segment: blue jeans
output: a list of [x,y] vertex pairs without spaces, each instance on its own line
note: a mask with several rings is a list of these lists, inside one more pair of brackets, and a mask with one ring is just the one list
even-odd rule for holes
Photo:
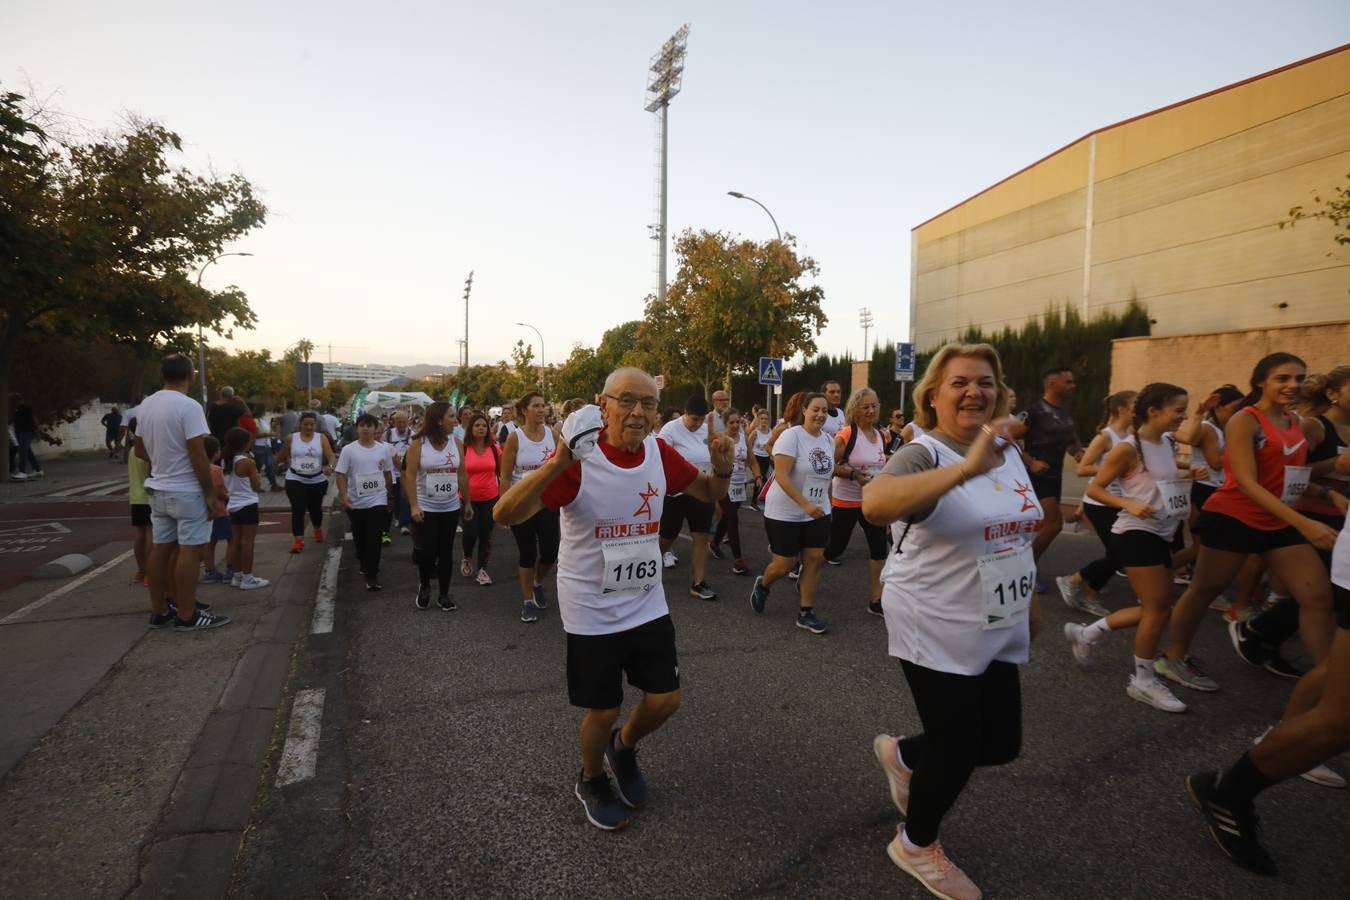
[[394,495],[393,500],[388,507],[388,524],[386,531],[392,530],[395,520],[399,527],[409,527],[411,523],[411,510],[400,479],[394,482],[393,491]]
[[27,473],[30,462],[34,472],[41,472],[42,468],[33,451],[32,446],[35,436],[32,432],[16,432],[16,438],[18,442],[18,454],[17,459],[19,472]]
[[253,453],[253,458],[260,472],[266,477],[273,488],[277,486],[276,474],[273,451],[269,443],[264,440],[254,444]]

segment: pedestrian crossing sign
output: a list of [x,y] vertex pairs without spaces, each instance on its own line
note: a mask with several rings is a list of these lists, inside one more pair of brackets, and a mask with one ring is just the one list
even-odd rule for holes
[[760,357],[758,370],[759,374],[759,385],[782,385],[783,362],[782,358],[768,357]]

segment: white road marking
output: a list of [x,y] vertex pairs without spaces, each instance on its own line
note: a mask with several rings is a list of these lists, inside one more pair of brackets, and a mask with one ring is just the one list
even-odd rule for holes
[[106,481],[88,482],[81,483],[58,491],[54,491],[43,494],[40,496],[63,497],[80,496],[110,487],[127,488],[127,481],[123,477]]
[[311,634],[329,633],[333,630],[334,612],[334,601],[342,549],[340,546],[329,549],[317,592]]
[[315,775],[325,693],[324,689],[299,690],[295,697],[287,736],[277,770],[276,785],[283,786],[312,778]]
[[133,554],[133,550],[127,550],[113,559],[59,588],[47,594],[0,620],[0,626],[12,624],[18,621],[63,595],[72,591],[96,577],[120,564]]

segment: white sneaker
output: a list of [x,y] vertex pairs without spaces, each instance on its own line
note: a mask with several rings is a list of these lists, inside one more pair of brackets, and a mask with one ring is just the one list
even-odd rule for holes
[[266,587],[270,584],[269,580],[250,574],[243,575],[235,586],[242,590],[253,590]]
[[[1346,779],[1324,764],[1320,764],[1300,774],[1300,777],[1315,784],[1338,789],[1346,788]],[[1269,727],[1253,740],[1253,745],[1259,744],[1272,729]]]
[[1085,667],[1089,665],[1090,659],[1091,644],[1083,640],[1082,633],[1085,629],[1079,624],[1070,622],[1065,624],[1063,631],[1065,637],[1070,643],[1072,652],[1076,662],[1081,666]]
[[241,585],[245,577],[244,573],[240,572],[235,572],[232,577],[230,583],[231,587],[239,588]]
[[663,556],[663,567],[667,569],[674,568],[678,561],[678,557],[671,551],[666,551]]
[[493,581],[489,574],[483,569],[479,569],[477,573],[476,580],[477,584],[484,586],[489,586],[493,584]]
[[1138,678],[1131,676],[1127,688],[1127,695],[1136,700],[1163,711],[1174,713],[1184,713],[1189,708],[1181,701],[1159,680],[1155,678],[1150,681],[1141,683]]
[[29,475],[20,471],[12,471],[10,477],[11,481],[19,480],[20,481],[29,479]]

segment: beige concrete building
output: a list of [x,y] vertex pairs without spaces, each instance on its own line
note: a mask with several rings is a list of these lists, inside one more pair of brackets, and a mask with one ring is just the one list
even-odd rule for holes
[[[1149,310],[1154,338],[1313,326],[1350,320],[1350,247],[1337,247],[1330,224],[1320,220],[1280,228],[1293,205],[1313,206],[1313,195],[1327,196],[1350,179],[1350,49],[1350,45],[1095,131],[913,229],[910,303],[917,348],[931,350],[973,324],[988,330],[1019,325],[1053,305],[1072,306],[1088,320],[1137,298]],[[1207,339],[1186,342],[1186,353],[1241,352],[1242,359],[1216,361],[1213,373],[1243,383],[1254,359],[1243,340],[1220,343]],[[1177,359],[1171,350],[1143,351],[1132,345],[1116,348],[1117,363],[1130,368],[1132,383],[1166,374],[1156,367]],[[1341,363],[1349,357],[1341,328]],[[1145,369],[1133,369],[1133,359],[1149,359]]]

